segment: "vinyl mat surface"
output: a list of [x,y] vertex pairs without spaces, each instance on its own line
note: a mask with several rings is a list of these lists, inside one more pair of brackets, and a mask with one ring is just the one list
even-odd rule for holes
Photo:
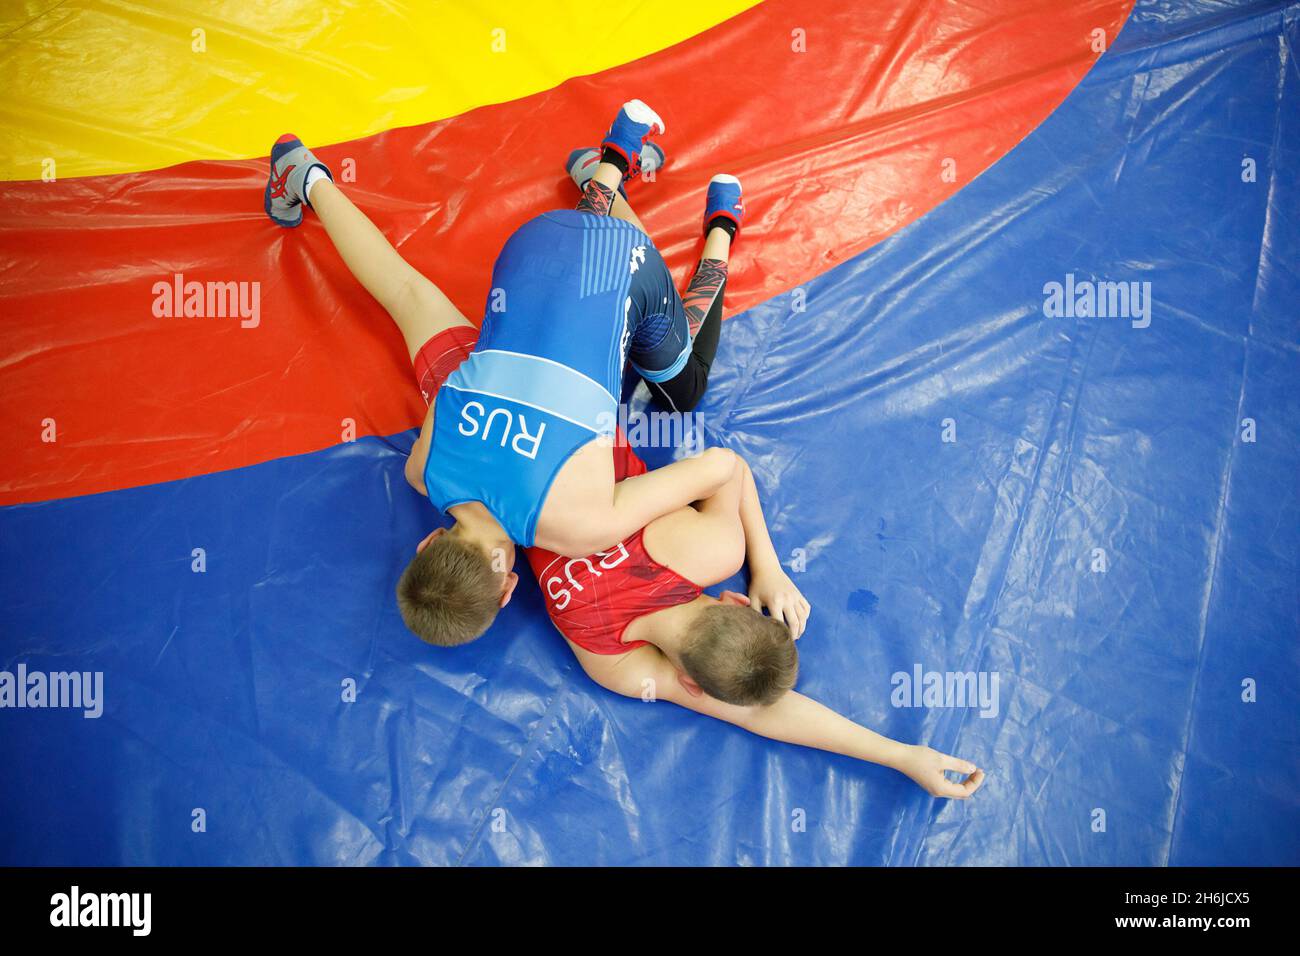
[[[0,166],[0,407],[7,460],[0,473],[0,668],[104,673],[103,715],[51,709],[0,710],[0,864],[1294,864],[1300,862],[1300,64],[1300,4],[1208,0],[964,5],[891,2],[798,4],[624,4],[598,57],[555,24],[582,23],[577,4],[535,4],[546,18],[460,3],[454,23],[392,3],[370,32],[347,29],[354,7],[277,4],[279,23],[71,1],[26,5],[0,23],[0,60],[9,65]],[[699,190],[715,170],[741,175],[752,218],[735,256],[723,340],[702,414],[709,437],[752,463],[776,543],[815,609],[801,647],[801,690],[882,733],[964,756],[989,771],[973,801],[936,802],[894,772],[767,741],[689,713],[616,697],[588,681],[549,622],[529,577],[486,637],[454,652],[430,649],[404,631],[391,591],[412,547],[439,517],[401,479],[421,410],[398,335],[338,262],[317,222],[284,234],[261,217],[262,151],[280,129],[298,129],[334,167],[353,161],[358,205],[469,314],[480,314],[494,250],[523,217],[572,200],[559,163],[628,95],[663,104],[670,165],[633,197],[679,278],[697,252]],[[151,311],[154,284],[175,277],[261,283],[258,318],[161,319]],[[995,675],[997,695],[983,707],[895,707],[896,673]],[[125,50],[113,84],[78,88],[77,50]],[[131,49],[189,56],[202,28],[209,59],[145,71]],[[483,59],[503,22],[508,52]]]

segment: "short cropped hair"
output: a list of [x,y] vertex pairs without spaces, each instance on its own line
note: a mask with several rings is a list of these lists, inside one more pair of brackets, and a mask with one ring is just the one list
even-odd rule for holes
[[794,687],[798,671],[798,654],[789,629],[778,620],[742,605],[719,604],[708,607],[695,618],[689,635],[682,645],[681,662],[688,676],[704,691],[716,699],[738,706],[768,705]]
[[399,579],[396,590],[398,606],[406,626],[424,641],[435,646],[450,647],[466,644],[482,635],[490,626],[499,610],[502,580],[482,550],[449,534],[443,534],[432,541],[412,559]]

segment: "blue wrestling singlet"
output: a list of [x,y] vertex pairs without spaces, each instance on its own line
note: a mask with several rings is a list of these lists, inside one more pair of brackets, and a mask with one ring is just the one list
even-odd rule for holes
[[625,363],[649,381],[667,381],[684,368],[692,345],[685,312],[665,264],[648,236],[630,223],[578,211],[554,211],[528,221],[510,237],[495,263],[491,290],[478,342],[470,356],[449,376],[436,397],[431,444],[424,475],[430,501],[441,510],[469,501],[481,501],[519,545],[533,546],[537,520],[555,475],[576,451],[598,436],[614,434]]

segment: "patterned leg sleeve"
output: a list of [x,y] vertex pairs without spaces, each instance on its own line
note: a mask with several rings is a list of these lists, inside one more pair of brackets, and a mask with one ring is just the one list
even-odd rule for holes
[[693,275],[683,296],[683,303],[689,323],[690,334],[693,340],[713,305],[727,277],[728,264],[725,260],[711,259],[702,259]]
[[593,178],[586,185],[581,199],[575,210],[588,212],[598,216],[608,216],[612,208],[615,192],[609,187]]

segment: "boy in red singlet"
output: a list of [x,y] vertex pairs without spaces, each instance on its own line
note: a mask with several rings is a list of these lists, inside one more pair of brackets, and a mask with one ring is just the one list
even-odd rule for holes
[[[850,756],[899,770],[933,796],[966,799],[982,786],[985,774],[971,763],[922,746],[905,744],[874,733],[792,689],[798,662],[790,638],[801,636],[811,608],[782,569],[766,528],[752,474],[743,460],[738,475],[711,498],[658,519],[616,547],[577,561],[532,547],[525,552],[543,590],[548,612],[588,675],[605,688],[632,698],[668,701],[769,738]],[[729,579],[748,560],[751,580],[748,597],[725,591],[718,599],[702,593],[702,588]],[[615,473],[621,478],[642,472],[646,467],[625,443],[614,446]],[[960,784],[947,777],[949,770],[965,777]]]

